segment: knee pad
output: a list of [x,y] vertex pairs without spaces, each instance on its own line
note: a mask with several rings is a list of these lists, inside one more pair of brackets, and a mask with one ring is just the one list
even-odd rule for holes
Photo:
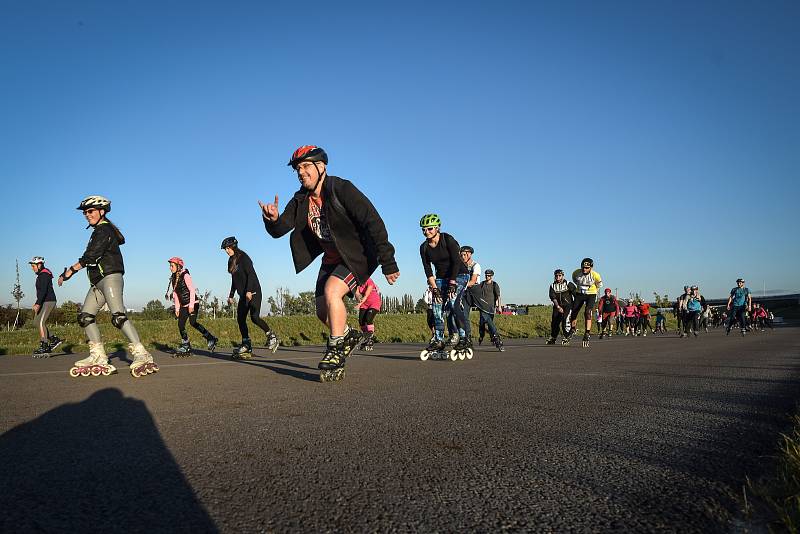
[[91,324],[95,324],[95,317],[97,316],[87,313],[82,312],[78,314],[77,320],[79,325],[84,328]]
[[124,324],[128,319],[125,313],[120,312],[112,313],[112,317],[111,321],[113,325],[119,329],[121,329]]

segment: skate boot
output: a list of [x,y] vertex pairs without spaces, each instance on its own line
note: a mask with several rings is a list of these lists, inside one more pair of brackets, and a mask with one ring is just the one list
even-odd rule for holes
[[361,350],[369,351],[373,351],[373,332],[363,332],[362,336],[362,340],[358,348]]
[[52,350],[51,347],[47,341],[40,341],[40,346],[33,351],[32,358],[50,358]]
[[278,337],[271,330],[267,335],[266,348],[274,354],[277,350],[279,346],[280,342]]
[[183,357],[187,357],[191,355],[191,343],[187,340],[183,340],[173,356],[174,357],[179,358]]
[[582,346],[586,348],[587,347],[589,347],[590,334],[587,332],[585,332],[582,341]]
[[249,338],[245,338],[239,346],[235,348],[232,355],[233,359],[240,359],[245,360],[253,358],[251,341]]
[[212,352],[212,354],[215,350],[216,346],[218,342],[218,338],[214,337],[210,332],[206,338],[208,350]]
[[485,336],[480,336],[478,342],[479,346],[482,345],[482,344],[484,337]]
[[743,337],[746,336],[747,332],[747,330],[745,329],[741,329],[741,334]]
[[443,359],[445,354],[445,345],[444,341],[433,337],[426,348],[421,351],[420,358],[423,361],[427,361],[429,358],[434,359]]
[[89,356],[81,360],[77,361],[69,371],[69,375],[74,378],[81,376],[108,376],[116,372],[116,368],[112,365],[108,363],[108,358],[101,342],[93,342],[89,341]]
[[556,338],[551,336],[546,341],[546,345],[554,345],[556,341]]
[[730,334],[731,329],[730,326],[727,326],[725,330],[726,332],[726,336]]
[[686,337],[686,334],[682,332],[681,332],[679,337],[682,338]]
[[320,370],[320,382],[330,382],[342,380],[345,375],[345,364],[346,360],[344,339],[340,339],[334,345],[328,344],[324,355],[318,366]]
[[449,357],[451,361],[470,359],[472,358],[473,353],[472,349],[468,347],[467,342],[466,336],[459,339],[457,343],[451,349],[449,353]]
[[497,335],[492,338],[492,341],[499,352],[504,352],[504,347],[499,335]]
[[562,340],[561,342],[562,346],[567,346],[570,344],[572,335],[574,334],[574,330],[570,330],[566,335],[562,336]]
[[456,333],[452,334],[451,334],[449,338],[445,341],[445,346],[449,348],[449,347],[453,347],[458,343],[459,339],[459,335]]
[[63,343],[63,340],[59,338],[55,335],[50,335],[48,339],[48,341],[50,348],[50,352],[52,352],[53,351]]
[[692,332],[695,338],[699,337],[698,336],[698,333],[694,330],[692,330]]
[[136,378],[142,377],[159,371],[159,367],[153,360],[152,356],[147,350],[141,342],[136,343],[129,343],[128,348],[129,354],[133,355],[133,361],[130,365],[130,371],[133,377]]
[[345,358],[349,356],[354,349],[360,346],[363,336],[361,332],[353,328],[349,328],[344,336],[342,340],[343,344],[343,349]]
[[604,338],[605,334],[605,333],[601,331],[599,335],[598,339],[602,340]]

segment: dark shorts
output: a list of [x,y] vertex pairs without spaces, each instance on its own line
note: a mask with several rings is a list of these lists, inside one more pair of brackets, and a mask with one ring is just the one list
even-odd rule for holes
[[595,307],[597,295],[595,294],[575,294],[572,309],[572,319],[575,319],[582,306],[585,304],[584,316],[592,317],[592,311]]
[[327,280],[332,276],[341,279],[349,287],[350,291],[347,295],[352,297],[357,285],[357,281],[354,275],[344,264],[323,264],[320,269],[315,289],[315,297],[319,297],[324,295],[324,290]]

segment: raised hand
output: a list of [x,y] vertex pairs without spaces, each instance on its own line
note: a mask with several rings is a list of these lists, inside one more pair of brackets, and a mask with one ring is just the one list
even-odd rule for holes
[[279,216],[279,204],[278,195],[275,195],[274,203],[265,204],[259,200],[258,203],[261,208],[262,212],[262,217],[267,220],[273,222],[277,220]]

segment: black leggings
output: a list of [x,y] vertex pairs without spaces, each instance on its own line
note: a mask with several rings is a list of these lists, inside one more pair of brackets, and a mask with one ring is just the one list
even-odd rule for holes
[[377,314],[379,310],[372,308],[365,308],[363,309],[359,309],[359,324],[362,328],[362,330],[367,326],[373,325],[374,319]]
[[252,322],[262,329],[265,333],[270,334],[270,329],[267,323],[260,317],[261,295],[256,293],[249,302],[245,297],[240,297],[237,307],[237,321],[242,339],[249,339],[249,331],[246,321],[248,313]]
[[554,305],[552,312],[551,325],[551,337],[555,339],[559,334],[559,330],[561,330],[563,336],[567,336],[566,328],[568,311],[564,309],[564,313],[560,313]]
[[180,336],[183,341],[188,341],[188,335],[186,331],[186,323],[188,319],[190,325],[203,335],[207,340],[210,334],[201,324],[197,322],[197,318],[199,311],[199,307],[196,303],[193,313],[190,314],[188,310],[188,306],[182,306],[180,309],[178,319],[178,325]]

